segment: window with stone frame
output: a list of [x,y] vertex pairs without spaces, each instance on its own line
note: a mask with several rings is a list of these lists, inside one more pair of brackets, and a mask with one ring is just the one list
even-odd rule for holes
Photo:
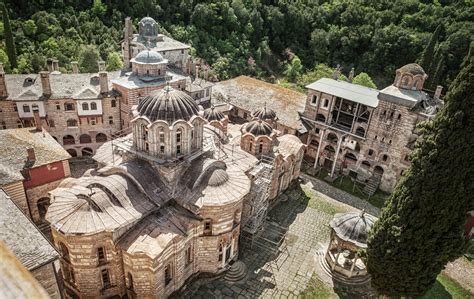
[[192,246],[190,245],[185,251],[185,266],[186,266],[190,265],[193,261],[193,257]]
[[102,269],[101,272],[101,277],[104,290],[111,287],[110,277],[108,269]]
[[212,233],[212,220],[210,219],[205,219],[204,222],[204,229],[203,231],[204,235],[211,235]]
[[106,258],[106,252],[104,247],[98,247],[97,250],[97,254],[98,264],[102,264],[106,263],[107,259]]
[[169,285],[169,284],[172,280],[172,273],[171,264],[168,264],[165,268],[164,279],[165,277],[165,286]]
[[30,108],[29,105],[25,104],[23,106],[23,112],[28,113],[30,112]]

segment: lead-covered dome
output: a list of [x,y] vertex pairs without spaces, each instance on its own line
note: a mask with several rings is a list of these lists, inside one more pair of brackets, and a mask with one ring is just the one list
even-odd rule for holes
[[402,73],[408,73],[414,75],[412,76],[419,75],[426,75],[426,74],[423,68],[419,65],[415,63],[409,63],[411,64],[407,64],[401,67],[399,70]]
[[213,121],[220,121],[224,119],[225,119],[225,115],[221,112],[217,110],[216,110],[214,106],[213,106],[210,108],[205,110],[203,115],[204,117],[208,122]]
[[273,128],[267,123],[261,120],[255,120],[250,122],[244,127],[244,131],[252,134],[256,136],[260,136],[264,135],[269,136],[273,133]]
[[363,211],[359,213],[353,212],[341,214],[341,213],[336,214],[334,218],[330,221],[330,225],[340,239],[350,242],[360,247],[366,247],[366,245],[368,234],[373,225],[376,219]]
[[265,105],[265,107],[255,110],[252,114],[253,117],[258,119],[265,120],[276,120],[277,118],[276,114],[272,109],[268,108]]
[[164,63],[165,61],[163,57],[157,52],[152,50],[147,49],[140,52],[136,57],[132,59],[132,62],[147,64]]
[[189,121],[193,116],[198,115],[199,107],[189,95],[182,91],[174,89],[168,86],[163,89],[155,92],[144,98],[137,107],[137,111],[140,116],[146,117],[152,122],[159,120],[167,121],[170,125],[177,120],[182,120]]

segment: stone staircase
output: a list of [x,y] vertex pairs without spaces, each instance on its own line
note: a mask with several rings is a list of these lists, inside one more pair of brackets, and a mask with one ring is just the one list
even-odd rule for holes
[[378,173],[374,173],[370,178],[363,190],[363,192],[369,196],[371,196],[375,193],[378,188],[381,181],[382,175]]
[[247,275],[247,268],[245,264],[241,261],[236,261],[236,262],[232,264],[232,265],[225,275],[224,278],[227,282],[232,283],[237,283],[245,279]]

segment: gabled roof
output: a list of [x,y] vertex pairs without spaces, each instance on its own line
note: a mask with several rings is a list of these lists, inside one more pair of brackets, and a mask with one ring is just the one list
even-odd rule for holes
[[0,191],[0,238],[15,255],[22,264],[30,271],[55,260],[59,257],[58,253],[39,231],[38,229],[21,211],[11,200],[1,188]]
[[39,132],[34,128],[20,128],[16,129],[12,129],[0,130],[0,174],[0,185],[7,184],[22,179],[20,172],[25,166],[28,148],[34,148],[36,160],[33,165],[29,165],[33,168],[59,161],[67,160],[71,157],[61,145],[51,137],[49,133],[44,130]]
[[322,92],[328,94],[336,96],[342,98],[374,108],[378,106],[378,97],[379,91],[371,88],[343,81],[326,78],[323,78],[306,86],[306,88]]
[[94,90],[89,87],[86,87],[86,88],[80,91],[75,95],[74,96],[75,99],[93,99],[98,97],[99,93],[98,91],[94,89]]

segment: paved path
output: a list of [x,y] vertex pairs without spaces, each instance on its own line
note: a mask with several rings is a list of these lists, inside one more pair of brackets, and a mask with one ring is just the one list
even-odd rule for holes
[[325,182],[304,173],[301,173],[300,176],[304,181],[311,182],[314,189],[332,199],[336,200],[354,207],[361,210],[364,209],[369,213],[375,216],[378,216],[380,212],[380,209],[374,206],[365,200],[332,186]]

